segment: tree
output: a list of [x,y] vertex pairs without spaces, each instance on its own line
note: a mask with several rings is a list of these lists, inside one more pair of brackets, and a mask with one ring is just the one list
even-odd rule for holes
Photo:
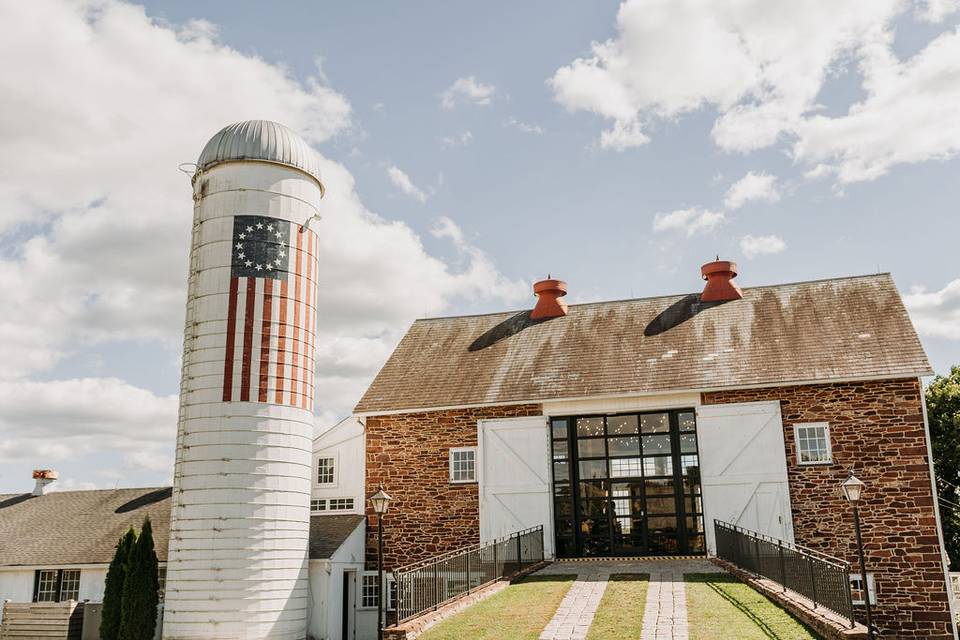
[[123,586],[123,591],[118,640],[152,640],[154,636],[159,599],[158,561],[155,551],[150,520],[146,518],[142,530],[130,552],[127,574]]
[[925,391],[935,470],[944,540],[952,571],[960,570],[960,366],[953,366],[948,376],[937,376],[928,386]]
[[115,554],[109,566],[106,577],[100,631],[100,640],[118,640],[119,632],[123,590],[127,569],[127,565],[131,548],[136,544],[136,534],[131,527],[119,540],[116,546]]

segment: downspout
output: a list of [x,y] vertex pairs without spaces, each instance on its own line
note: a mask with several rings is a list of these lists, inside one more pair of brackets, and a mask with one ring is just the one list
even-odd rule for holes
[[943,535],[939,505],[939,497],[935,477],[935,470],[933,461],[932,442],[928,419],[927,406],[922,378],[918,377],[923,418],[927,451],[932,494],[934,506],[937,535],[940,546],[945,583],[947,591],[951,622],[950,626],[954,639],[957,640],[957,605],[949,575],[949,561],[946,551]]

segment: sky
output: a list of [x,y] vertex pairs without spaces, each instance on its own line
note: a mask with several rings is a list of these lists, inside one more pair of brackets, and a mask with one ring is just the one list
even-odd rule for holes
[[0,2],[0,96],[0,280],[5,308],[0,327],[0,493],[28,491],[32,468],[57,468],[60,490],[167,485],[172,474],[192,202],[188,176],[178,169],[196,159],[205,142],[224,125],[246,119],[273,119],[296,129],[320,155],[327,195],[322,205],[316,409],[318,432],[347,415],[411,322],[416,318],[532,307],[532,283],[549,275],[568,281],[570,303],[700,291],[699,266],[717,256],[738,261],[741,287],[891,271],[936,372],[960,363],[960,157],[960,0],[743,1],[645,0],[574,2],[149,2],[143,5],[107,0]]

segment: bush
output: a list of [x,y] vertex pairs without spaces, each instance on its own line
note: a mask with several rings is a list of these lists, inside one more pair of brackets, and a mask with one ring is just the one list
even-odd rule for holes
[[131,548],[136,544],[136,535],[131,527],[119,540],[116,546],[115,554],[109,566],[106,577],[100,631],[100,640],[119,640],[119,633],[123,590],[127,569],[127,565]]
[[118,640],[153,640],[158,610],[159,595],[158,562],[154,547],[151,523],[147,517],[134,546],[130,550],[126,576],[122,591],[122,601]]

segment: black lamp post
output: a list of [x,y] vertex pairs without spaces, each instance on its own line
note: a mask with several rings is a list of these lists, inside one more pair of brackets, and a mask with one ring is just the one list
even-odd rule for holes
[[383,636],[383,606],[384,598],[383,571],[383,519],[389,507],[391,496],[384,491],[383,485],[381,482],[378,486],[378,491],[369,498],[377,515],[378,527],[378,552],[377,556],[378,570],[378,609],[377,636],[378,640],[382,640]]
[[847,480],[841,485],[845,498],[851,503],[853,510],[857,548],[861,577],[861,581],[865,607],[868,636],[871,640],[875,637],[872,621],[872,615],[869,590],[862,538],[858,505],[861,499],[865,484],[856,478],[851,470]]

